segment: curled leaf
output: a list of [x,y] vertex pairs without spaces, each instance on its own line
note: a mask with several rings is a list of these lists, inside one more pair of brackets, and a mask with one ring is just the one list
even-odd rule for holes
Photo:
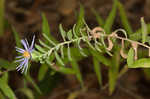
[[117,34],[119,31],[123,33],[125,36],[125,38],[127,38],[127,34],[125,30],[123,29],[118,29],[111,34],[115,33],[114,34],[116,35],[113,36],[119,36]]
[[124,53],[123,49],[124,51],[124,40],[122,40],[122,43],[120,53],[121,56],[126,59],[127,57],[128,56]]
[[104,29],[100,28],[102,27],[97,27],[95,28],[91,31],[91,34],[94,39],[95,38],[100,38],[101,34],[100,33],[106,34],[105,33]]
[[113,47],[113,43],[110,39],[110,37],[109,35],[107,39],[108,41],[108,45],[109,45],[107,49],[109,52]]
[[137,52],[138,44],[134,42],[131,43],[134,50],[135,55],[134,53],[134,58],[136,61],[138,57],[137,56]]

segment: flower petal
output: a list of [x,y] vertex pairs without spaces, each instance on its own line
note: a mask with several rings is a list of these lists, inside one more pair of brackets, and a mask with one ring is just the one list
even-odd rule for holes
[[27,46],[27,48],[29,48],[29,44],[27,40],[28,39],[25,39]]
[[25,69],[25,72],[25,74],[27,70],[26,69],[28,65],[28,59],[26,59],[26,61],[24,65],[21,73],[23,73]]
[[21,42],[26,50],[28,51],[28,48],[26,43],[25,40],[21,40]]
[[18,70],[16,71],[18,71],[23,67],[26,61],[26,59],[22,62],[21,63],[16,69]]
[[31,51],[33,48],[34,43],[35,39],[35,35],[34,34],[31,45],[29,49]]
[[25,58],[21,58],[21,59],[14,61],[16,62],[20,62],[25,60]]
[[17,56],[16,58],[18,59],[19,58],[23,58],[23,56]]
[[21,53],[22,53],[26,50],[16,47],[15,46],[16,50],[17,51]]

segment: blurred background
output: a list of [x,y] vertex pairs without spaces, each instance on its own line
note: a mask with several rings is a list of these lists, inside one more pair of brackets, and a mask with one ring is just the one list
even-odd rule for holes
[[[0,58],[4,60],[8,60],[10,62],[14,61],[17,54],[15,52],[15,47],[16,45],[14,35],[12,29],[12,25],[18,33],[21,39],[26,38],[31,42],[33,35],[37,36],[36,37],[36,41],[42,38],[41,33],[42,22],[42,18],[41,13],[44,13],[48,21],[50,28],[51,34],[60,42],[60,36],[59,32],[58,27],[61,22],[65,30],[70,30],[77,20],[77,14],[79,13],[80,5],[84,6],[85,14],[85,19],[87,23],[91,29],[99,25],[93,12],[93,10],[104,19],[106,19],[110,12],[113,4],[113,0],[0,0],[1,2],[0,7],[4,9],[2,12],[4,17],[0,19],[4,23],[3,28],[3,35],[0,36]],[[31,76],[32,80],[29,78],[24,76],[20,73],[14,70],[9,72],[8,83],[12,89],[18,99],[31,99],[29,98],[38,99],[150,99],[150,76],[146,76],[142,69],[130,69],[119,81],[116,88],[115,92],[110,96],[107,89],[105,90],[99,90],[99,87],[96,76],[91,66],[92,62],[90,57],[85,58],[79,62],[85,85],[89,91],[83,92],[79,91],[80,87],[79,83],[76,79],[74,75],[64,75],[60,73],[57,73],[52,77],[49,72],[46,72],[46,76],[44,76],[43,80],[38,81],[38,72],[41,64],[33,62],[30,69]],[[141,27],[140,18],[144,17],[146,23],[150,23],[150,0],[120,0],[126,12],[127,17],[130,24],[134,32]],[[117,12],[112,29],[113,30],[120,28],[123,28],[118,11]],[[108,80],[107,75],[107,66],[102,68],[103,80],[106,84]],[[7,72],[3,67],[0,72]],[[39,88],[43,94],[38,93]],[[19,91],[22,88],[27,89]],[[1,77],[4,73],[0,73]],[[150,72],[149,68],[146,70]]]

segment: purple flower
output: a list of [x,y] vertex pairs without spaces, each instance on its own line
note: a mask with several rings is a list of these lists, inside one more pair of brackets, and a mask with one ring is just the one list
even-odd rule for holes
[[19,62],[21,64],[16,68],[18,72],[19,71],[22,69],[22,73],[21,71],[22,74],[25,70],[25,74],[27,72],[29,59],[31,59],[31,54],[33,50],[33,48],[35,36],[33,36],[33,40],[32,41],[31,46],[29,46],[28,42],[25,38],[25,40],[21,40],[21,42],[25,49],[20,48],[16,47],[16,51],[22,54],[23,55],[15,57],[19,60],[14,61],[16,62]]

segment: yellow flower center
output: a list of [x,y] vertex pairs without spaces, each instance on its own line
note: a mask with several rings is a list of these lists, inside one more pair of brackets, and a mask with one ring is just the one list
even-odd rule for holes
[[26,50],[23,54],[23,55],[25,58],[29,58],[30,57],[30,53],[27,51]]

